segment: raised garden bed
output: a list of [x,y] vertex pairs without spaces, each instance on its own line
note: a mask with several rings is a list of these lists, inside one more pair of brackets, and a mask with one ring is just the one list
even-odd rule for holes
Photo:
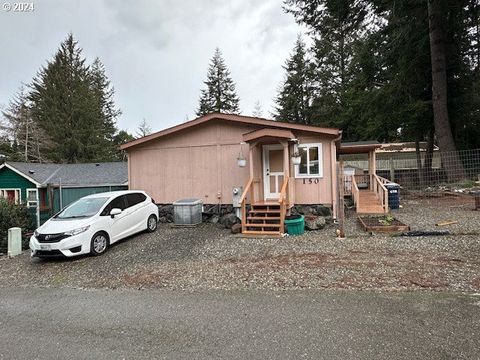
[[390,214],[386,216],[359,216],[358,220],[365,231],[370,232],[383,232],[388,233],[409,231],[410,227],[397,219],[393,218]]

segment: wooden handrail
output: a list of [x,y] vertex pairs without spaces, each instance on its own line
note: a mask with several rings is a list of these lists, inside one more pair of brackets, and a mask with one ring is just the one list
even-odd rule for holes
[[386,184],[391,182],[391,181],[383,177],[376,175],[375,175],[380,181],[382,184]]
[[[253,183],[253,178],[250,178],[244,190],[240,199],[241,206],[242,216],[241,220],[242,232],[246,231],[246,218],[247,214],[246,209],[246,199],[247,195],[251,188]],[[253,194],[252,192],[251,200],[253,203]]]
[[359,203],[360,199],[359,192],[358,184],[357,184],[355,176],[352,176],[352,196],[355,204],[358,210],[359,207]]
[[374,184],[373,189],[376,195],[380,201],[385,213],[387,213],[389,209],[388,202],[388,191],[381,179],[385,180],[387,179],[381,178],[375,174],[373,174]]
[[253,182],[253,178],[250,178],[244,190],[240,199],[240,203],[243,203]]
[[288,177],[285,177],[282,186],[279,196],[279,200],[278,201],[279,203],[283,202],[283,201],[286,196],[286,191],[289,179]]
[[279,200],[278,201],[280,205],[280,232],[283,233],[285,232],[284,224],[286,213],[286,207],[287,189],[289,178],[290,177],[285,177],[282,186],[279,196]]

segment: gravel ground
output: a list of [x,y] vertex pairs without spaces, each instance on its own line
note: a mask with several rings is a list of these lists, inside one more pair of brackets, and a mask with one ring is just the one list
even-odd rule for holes
[[425,289],[473,292],[480,292],[480,212],[451,202],[443,204],[438,200],[409,200],[403,202],[403,208],[393,214],[400,220],[411,226],[412,230],[440,230],[434,223],[447,220],[457,220],[458,224],[440,228],[451,232],[450,236],[408,237],[396,237],[380,234],[368,234],[359,227],[353,214],[349,214],[346,224],[347,239],[336,239],[334,224],[325,229],[295,237],[271,238],[242,238],[209,223],[193,228],[174,228],[169,225],[161,225],[156,233],[137,235],[112,246],[106,254],[100,257],[83,257],[76,259],[30,259],[27,252],[13,259],[0,256],[0,286],[23,286],[97,288],[163,288],[196,290],[205,289],[271,289],[275,290],[304,288],[319,289],[351,289],[391,291]]

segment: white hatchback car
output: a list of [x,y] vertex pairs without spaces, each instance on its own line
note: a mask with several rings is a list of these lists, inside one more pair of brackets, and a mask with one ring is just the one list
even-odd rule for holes
[[159,211],[153,200],[145,193],[141,191],[118,191],[91,195],[84,197],[69,205],[38,228],[30,239],[29,245],[33,256],[63,255],[70,257],[85,254],[100,255],[104,253],[111,244],[126,237],[145,230],[152,232],[156,230],[159,217]]

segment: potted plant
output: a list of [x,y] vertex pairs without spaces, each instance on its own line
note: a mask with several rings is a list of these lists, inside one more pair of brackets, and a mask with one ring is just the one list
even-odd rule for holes
[[294,166],[295,165],[300,165],[301,161],[301,157],[299,152],[297,151],[295,151],[292,155],[291,160]]

